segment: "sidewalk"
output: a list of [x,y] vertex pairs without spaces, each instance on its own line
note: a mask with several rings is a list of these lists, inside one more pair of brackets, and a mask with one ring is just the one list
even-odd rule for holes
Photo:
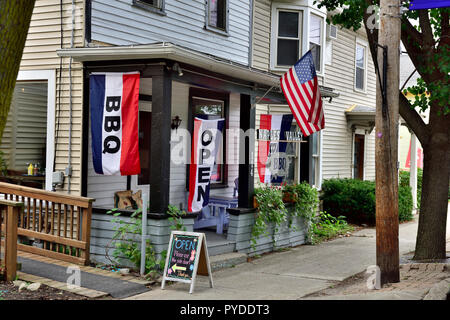
[[[133,300],[291,300],[300,299],[317,292],[342,284],[344,280],[363,272],[371,265],[375,265],[376,257],[376,241],[374,228],[367,228],[354,233],[349,237],[344,237],[317,245],[304,245],[287,251],[273,253],[235,267],[213,272],[214,288],[209,288],[208,278],[199,276],[193,294],[189,294],[189,284],[175,283],[162,290],[158,287],[149,292],[127,298]],[[431,288],[407,288],[400,290],[380,290],[365,294],[360,293],[350,296],[329,295],[318,298],[323,299],[422,299]],[[399,247],[401,256],[414,250],[417,230],[417,216],[415,221],[399,225]],[[447,223],[447,234],[450,241],[450,223]],[[407,272],[413,272],[414,268],[410,268]],[[430,281],[433,277],[427,276]]]

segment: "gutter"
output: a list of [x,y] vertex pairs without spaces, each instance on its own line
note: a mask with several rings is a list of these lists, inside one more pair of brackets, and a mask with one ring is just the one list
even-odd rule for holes
[[93,47],[87,48],[74,48],[57,50],[57,55],[61,57],[71,57],[77,62],[100,61],[122,60],[145,59],[168,59],[193,65],[214,72],[228,75],[228,76],[270,86],[279,86],[279,82],[280,76],[270,73],[262,71],[240,64],[225,60],[169,43],[156,43],[158,44],[131,46]]

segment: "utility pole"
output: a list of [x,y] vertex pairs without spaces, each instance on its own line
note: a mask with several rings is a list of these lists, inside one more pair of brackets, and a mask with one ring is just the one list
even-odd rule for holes
[[379,80],[377,94],[376,123],[376,255],[376,262],[381,272],[381,284],[399,282],[399,249],[398,232],[399,228],[398,211],[398,130],[399,108],[399,72],[401,21],[400,0],[380,0],[380,28],[378,38],[377,58],[379,67],[378,74]]

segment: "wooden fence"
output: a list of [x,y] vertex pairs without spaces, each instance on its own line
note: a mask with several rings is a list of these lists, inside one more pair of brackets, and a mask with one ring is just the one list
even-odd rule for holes
[[5,200],[0,200],[0,224],[5,226],[4,241],[3,259],[1,259],[2,255],[1,244],[0,247],[0,265],[2,267],[6,281],[11,281],[15,280],[17,268],[17,241],[18,219],[19,214],[23,207],[23,203]]
[[92,205],[93,199],[52,192],[0,182],[0,198],[3,194],[4,199],[22,202],[24,205],[18,216],[18,231],[19,239],[18,250],[36,254],[77,264],[89,264],[90,235],[91,225]]

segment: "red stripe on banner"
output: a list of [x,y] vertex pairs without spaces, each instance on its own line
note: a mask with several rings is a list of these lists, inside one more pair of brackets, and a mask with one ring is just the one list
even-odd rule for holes
[[139,96],[140,74],[123,74],[123,81],[122,104],[122,138],[120,171],[122,175],[135,175],[141,173],[139,153],[139,135],[138,128]]
[[[260,182],[264,183],[265,181],[265,172],[267,159],[268,157],[270,141],[259,141],[258,146],[258,165],[257,163],[258,173],[260,178]],[[265,114],[261,114],[260,119],[260,129],[267,130],[271,130],[271,122],[272,116],[270,115]]]
[[199,133],[202,122],[200,120],[194,119],[194,126],[193,139],[191,153],[191,157],[189,181],[189,189],[188,208],[188,212],[192,212],[192,204],[195,196],[197,183],[197,178],[198,156],[198,152],[197,148],[198,148]]

